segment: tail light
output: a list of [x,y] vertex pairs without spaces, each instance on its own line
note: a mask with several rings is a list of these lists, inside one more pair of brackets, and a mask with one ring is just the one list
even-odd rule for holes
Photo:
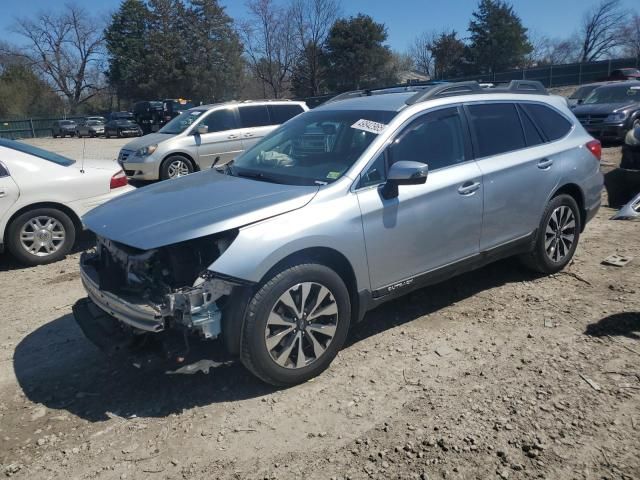
[[128,184],[127,176],[123,170],[120,170],[115,174],[111,177],[110,184],[110,189],[113,189],[125,186]]
[[594,139],[586,144],[587,149],[600,161],[601,160],[602,152],[601,142],[597,140]]

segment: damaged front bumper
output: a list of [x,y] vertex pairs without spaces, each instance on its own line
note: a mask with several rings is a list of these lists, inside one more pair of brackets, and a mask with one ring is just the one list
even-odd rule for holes
[[216,302],[222,297],[230,294],[235,285],[232,281],[225,280],[209,275],[199,278],[192,287],[179,288],[165,295],[162,302],[158,303],[123,292],[114,293],[101,287],[100,275],[96,265],[96,253],[84,253],[81,257],[80,267],[81,279],[91,301],[103,311],[131,329],[135,333],[157,333],[173,328],[199,334],[202,338],[209,339],[217,338],[221,334],[222,314]]

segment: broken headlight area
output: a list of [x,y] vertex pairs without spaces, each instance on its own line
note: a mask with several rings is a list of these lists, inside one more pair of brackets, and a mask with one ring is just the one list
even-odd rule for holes
[[137,330],[159,332],[167,328],[180,328],[197,333],[206,339],[215,338],[221,333],[221,312],[219,305],[238,283],[231,280],[219,278],[206,269],[228,248],[238,231],[232,231],[204,237],[146,251],[127,246],[98,236],[95,251],[83,255],[81,262],[82,280],[91,300],[99,307],[117,319]]

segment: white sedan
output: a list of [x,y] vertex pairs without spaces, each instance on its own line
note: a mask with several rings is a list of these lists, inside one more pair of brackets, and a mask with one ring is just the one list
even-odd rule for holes
[[54,262],[64,257],[72,248],[78,231],[82,229],[81,217],[91,209],[113,198],[134,189],[127,182],[125,174],[115,162],[111,165],[107,162],[78,162],[45,150],[23,143],[0,138],[0,252],[6,247],[21,263],[32,265]]

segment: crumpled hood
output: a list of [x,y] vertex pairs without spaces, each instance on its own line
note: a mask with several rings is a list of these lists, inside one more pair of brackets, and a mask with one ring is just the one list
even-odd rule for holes
[[175,137],[175,135],[171,134],[150,133],[141,137],[139,137],[125,144],[121,149],[135,151],[139,149],[165,141]]
[[579,105],[571,110],[576,116],[579,115],[608,114],[620,112],[638,105],[637,103],[633,102],[626,102],[622,103],[600,104]]
[[82,218],[83,223],[97,235],[137,248],[146,250],[205,236],[236,228],[303,207],[315,196],[319,187],[282,185],[221,174],[214,170],[208,170],[176,179],[157,183],[118,197],[92,210]]

